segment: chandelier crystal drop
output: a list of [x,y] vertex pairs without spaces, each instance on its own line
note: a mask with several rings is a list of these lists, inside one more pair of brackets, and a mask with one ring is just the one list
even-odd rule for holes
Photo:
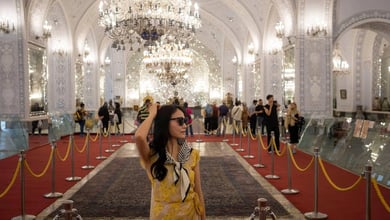
[[200,28],[201,24],[199,13],[199,7],[195,2],[194,6],[190,0],[101,0],[99,7],[99,24],[105,28],[105,32],[108,37],[114,40],[115,46],[123,46],[127,43],[131,44],[144,42],[147,46],[152,45],[164,35],[179,39],[188,39],[193,37],[196,29]]

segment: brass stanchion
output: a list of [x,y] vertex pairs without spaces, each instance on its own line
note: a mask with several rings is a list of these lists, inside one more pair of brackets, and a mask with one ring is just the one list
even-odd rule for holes
[[[122,131],[122,135],[120,136],[125,137],[125,126],[126,122],[125,124],[125,118],[123,114],[122,117],[122,127],[123,125]],[[125,139],[123,139],[118,142],[122,143],[127,143],[129,142]]]
[[101,160],[103,160],[107,158],[107,157],[102,155],[102,134],[100,131],[99,136],[99,156],[96,157],[96,159]]
[[63,205],[63,209],[61,209],[57,215],[52,219],[55,220],[62,218],[66,220],[72,220],[75,218],[78,220],[82,220],[82,217],[78,214],[78,210],[74,208],[73,207],[73,203],[75,203],[71,200],[64,200]]
[[23,151],[21,151],[19,155],[20,170],[21,196],[21,215],[19,216],[13,217],[12,220],[26,220],[35,219],[36,217],[37,216],[26,214],[25,213],[25,175],[24,171],[25,159],[25,152]]
[[259,214],[259,220],[266,220],[267,218],[267,216],[269,216],[273,219],[275,220],[276,219],[276,215],[271,211],[271,207],[269,206],[267,206],[267,199],[263,198],[259,198],[258,200]]
[[262,147],[261,142],[262,144],[262,138],[261,133],[260,134],[259,131],[260,132],[262,131],[260,130],[261,128],[257,128],[258,131],[259,136],[258,134],[258,163],[253,165],[254,167],[259,168],[264,168],[265,166],[266,165],[262,164],[261,159],[261,154],[262,156],[261,150],[262,152]]
[[235,150],[239,152],[243,152],[245,151],[242,147],[242,135],[243,129],[242,122],[240,119],[239,124],[239,135],[240,133],[239,137],[240,141],[239,147],[241,147]]
[[227,129],[226,116],[222,116],[222,119],[223,129],[221,129],[223,133],[223,140],[221,141],[225,142],[228,142],[229,140],[228,138],[227,140],[226,133]]
[[197,119],[198,123],[197,129],[198,127],[197,131],[198,129],[198,140],[197,138],[196,142],[203,142],[203,140],[202,140],[200,135],[201,133],[201,129],[202,131],[201,126],[201,124],[199,116]]
[[365,218],[366,220],[370,220],[371,218],[371,178],[372,166],[368,164],[365,166],[365,170],[364,172],[366,180],[366,199],[365,203],[366,209],[366,214]]
[[265,178],[270,179],[280,179],[280,177],[279,176],[274,174],[274,170],[275,152],[274,153],[275,149],[275,146],[273,146],[275,135],[274,136],[274,131],[271,131],[271,140],[270,144],[271,143],[269,147],[271,146],[271,174],[266,175]]
[[52,190],[51,192],[44,195],[45,198],[58,198],[63,196],[63,194],[58,192],[55,192],[55,161],[56,155],[55,157],[56,147],[56,143],[54,142],[51,143],[52,151],[52,184]]
[[108,142],[109,148],[105,150],[106,153],[110,153],[115,151],[113,148],[112,150],[113,144],[111,144],[111,132],[112,128],[110,124],[108,131]]
[[74,173],[74,161],[75,163],[74,158],[74,136],[72,133],[70,136],[69,142],[70,140],[71,147],[70,145],[71,149],[70,148],[71,152],[71,174],[72,176],[64,178],[68,181],[77,181],[81,180],[81,177],[75,176]]
[[314,148],[315,164],[314,183],[314,211],[305,213],[304,215],[306,219],[326,219],[328,218],[327,214],[322,213],[318,212],[318,166],[319,148],[317,147]]
[[251,154],[251,147],[250,136],[251,132],[250,127],[250,123],[248,123],[247,136],[247,140],[248,154],[243,156],[244,158],[248,158],[251,159],[255,157],[252,155]]
[[238,146],[238,143],[235,143],[236,135],[236,120],[233,119],[232,128],[233,143],[229,144],[232,146]]
[[295,189],[292,188],[292,183],[291,166],[291,157],[290,153],[291,151],[290,146],[291,146],[288,142],[287,145],[287,151],[288,149],[287,156],[287,162],[288,180],[288,188],[280,191],[284,194],[298,194],[299,192],[299,190]]
[[95,166],[90,165],[90,144],[89,140],[90,136],[90,129],[87,129],[87,139],[86,154],[86,165],[85,165],[80,168],[85,169],[93,169]]

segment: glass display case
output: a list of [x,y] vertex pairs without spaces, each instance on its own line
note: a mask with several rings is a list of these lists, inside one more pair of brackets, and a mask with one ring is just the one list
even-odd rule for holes
[[319,147],[321,159],[325,160],[359,175],[363,172],[366,165],[368,164],[372,165],[373,169],[372,173],[378,183],[389,187],[390,185],[390,153],[390,146],[388,146],[390,142],[390,118],[384,115],[375,117],[368,117],[368,119],[364,119],[357,117],[341,117],[314,119],[306,118],[306,125],[302,132],[301,140],[298,147],[302,150],[313,155],[314,147]]
[[71,114],[49,113],[49,123],[48,134],[49,142],[54,142],[58,140],[63,136],[74,134],[75,124],[72,113]]
[[0,123],[0,159],[8,157],[19,153],[28,149],[29,147],[29,136],[27,131],[24,126],[24,123],[17,119],[9,119],[7,120],[1,120]]

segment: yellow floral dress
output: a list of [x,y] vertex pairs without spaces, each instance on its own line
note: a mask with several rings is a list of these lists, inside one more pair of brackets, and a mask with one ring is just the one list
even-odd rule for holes
[[[182,199],[181,187],[179,183],[175,183],[174,176],[175,168],[175,164],[167,164],[165,165],[168,171],[166,177],[161,181],[159,181],[152,176],[150,170],[146,170],[148,177],[151,182],[152,186],[151,198],[150,217],[151,220],[181,220],[179,219],[188,220],[196,220],[200,219],[200,214],[203,213],[204,209],[199,201],[198,194],[194,191],[195,183],[195,174],[194,170],[200,159],[199,150],[196,149],[192,149],[188,160],[182,165],[188,174],[190,182],[189,190],[183,202]],[[157,155],[152,161],[152,163],[157,160]],[[182,179],[182,176],[178,177]]]

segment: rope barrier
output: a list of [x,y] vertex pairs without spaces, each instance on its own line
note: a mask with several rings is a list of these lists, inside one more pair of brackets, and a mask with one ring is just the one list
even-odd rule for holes
[[4,197],[9,191],[14,184],[21,166],[21,162],[19,160],[16,167],[16,168],[10,182],[3,192],[0,194],[0,198]]
[[59,152],[57,147],[56,149],[56,153],[58,157],[62,162],[66,161],[69,155],[71,147],[71,142],[69,142],[68,145],[65,156],[63,157],[62,158]]
[[386,211],[390,213],[390,208],[389,204],[385,201],[383,194],[382,194],[376,181],[373,177],[372,179],[372,184],[375,190],[380,201],[386,210]]
[[292,161],[297,170],[303,172],[307,170],[308,170],[308,168],[312,165],[314,161],[314,157],[312,157],[312,158],[308,165],[304,168],[299,167],[299,166],[296,161],[294,157],[293,153],[291,149],[289,149],[289,152],[291,156]]
[[90,135],[89,132],[88,132],[84,141],[84,143],[82,149],[80,150],[77,145],[76,142],[74,142],[75,148],[79,153],[83,153],[85,151],[87,144],[88,139]]
[[105,133],[103,129],[102,133],[103,137],[108,137],[108,136],[111,131],[111,125],[108,126],[110,127],[108,127],[106,132]]
[[30,173],[33,176],[37,178],[39,178],[43,176],[47,171],[49,167],[53,157],[53,149],[51,149],[50,155],[46,165],[45,166],[42,172],[38,174],[37,174],[34,172],[33,171],[29,165],[26,159],[25,164],[25,165],[27,169]]
[[89,137],[92,142],[96,142],[99,136],[99,132],[97,132],[95,137],[94,138],[90,137]]
[[257,138],[256,133],[254,137],[253,134],[251,130],[252,129],[249,129],[249,133],[252,140],[257,140]]
[[283,150],[283,151],[278,150],[276,144],[274,137],[271,141],[272,145],[273,148],[275,153],[276,153],[276,155],[280,157],[283,156],[286,151],[286,146]]
[[351,186],[347,187],[340,187],[335,184],[331,179],[328,174],[324,166],[323,162],[321,158],[319,158],[319,164],[322,170],[324,175],[332,187],[333,187],[337,190],[342,191],[348,191],[352,189],[362,180],[362,176],[359,176],[359,177]]
[[264,143],[263,142],[261,134],[258,134],[261,145],[264,150],[268,150],[268,149],[270,146],[265,147]]

